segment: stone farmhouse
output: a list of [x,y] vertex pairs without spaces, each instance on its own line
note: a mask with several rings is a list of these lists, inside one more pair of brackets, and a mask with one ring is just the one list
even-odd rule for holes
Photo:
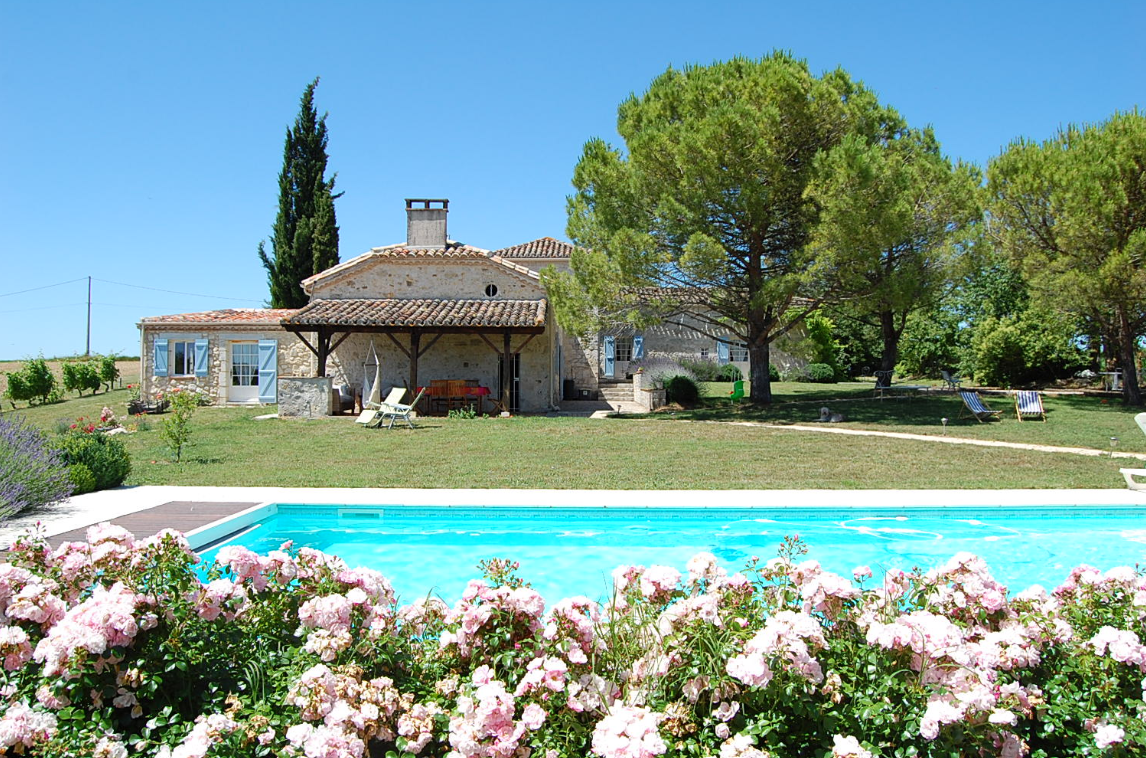
[[[597,398],[651,407],[655,395],[633,379],[635,367],[659,358],[693,357],[735,363],[747,374],[747,350],[730,336],[706,336],[674,324],[636,332],[627,328],[581,338],[565,333],[555,321],[538,273],[546,265],[568,270],[573,246],[549,237],[494,251],[455,242],[447,236],[448,199],[407,199],[407,241],[373,249],[302,281],[302,288],[311,301],[301,309],[231,309],[150,317],[141,319],[141,390],[147,398],[180,386],[205,392],[215,404],[279,403],[280,415],[317,416],[339,411],[340,399],[367,397],[380,370],[382,396],[393,386],[420,387],[434,380],[460,380],[485,388],[512,413],[545,413],[559,411],[563,402]],[[801,362],[773,344],[772,362],[783,368]]]

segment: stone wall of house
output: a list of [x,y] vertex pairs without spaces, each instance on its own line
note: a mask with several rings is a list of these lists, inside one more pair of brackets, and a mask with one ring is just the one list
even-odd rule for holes
[[[717,362],[719,353],[716,340],[687,327],[676,324],[659,324],[638,331],[644,338],[645,359],[631,366],[626,362],[617,361],[614,371],[616,380],[625,380],[628,373],[642,365],[654,371],[656,363],[666,363],[684,358],[692,360],[705,359]],[[781,372],[805,366],[808,362],[806,357],[801,356],[799,342],[802,338],[801,330],[794,330],[793,336],[782,337],[770,346],[770,361]],[[603,368],[603,335],[597,335],[594,346],[586,345],[585,354],[593,359],[592,365],[601,381],[607,381]],[[747,378],[750,364],[745,361],[732,361]],[[630,330],[617,330],[616,336],[630,337],[637,332]],[[721,334],[729,340],[736,340],[728,331]]]
[[[418,384],[427,386],[431,380],[475,380],[481,386],[489,387],[493,396],[500,396],[502,390],[498,384],[498,358],[502,344],[500,335],[487,336],[498,348],[498,354],[477,335],[459,334],[444,334],[419,359]],[[334,352],[328,362],[328,373],[335,387],[346,383],[354,390],[361,392],[364,384],[364,363],[372,356],[371,337],[381,365],[381,393],[383,398],[392,386],[410,386],[410,360],[386,335],[352,334]],[[538,413],[550,411],[555,401],[553,390],[550,339],[547,333],[535,336],[526,346],[521,356],[519,396],[520,411],[526,413]],[[511,348],[517,352],[529,335],[512,335]],[[396,339],[409,350],[409,334],[395,334]],[[422,335],[421,345],[424,349],[434,335]],[[484,409],[490,413],[490,405],[487,401]],[[413,398],[411,393],[404,398],[408,402]]]
[[516,264],[530,269],[536,272],[540,272],[544,268],[552,266],[558,271],[567,272],[571,271],[569,260],[538,258],[523,258],[521,259],[507,259]]
[[539,282],[522,273],[511,270],[500,264],[484,259],[441,259],[417,258],[410,260],[395,258],[381,258],[372,266],[349,272],[331,281],[317,283],[311,291],[311,299],[388,298],[413,299],[426,298],[486,299],[485,288],[492,283],[497,287],[497,295],[493,299],[535,299],[544,296],[544,291]]
[[[233,326],[224,328],[198,329],[176,326],[143,326],[141,365],[141,395],[151,399],[161,392],[168,392],[175,388],[194,389],[207,394],[215,405],[227,403],[227,392],[230,380],[229,345],[236,341],[277,340],[279,344],[277,355],[279,377],[314,377],[317,365],[315,356],[296,336],[281,329],[263,325],[249,329]],[[173,376],[159,377],[153,375],[155,342],[159,339],[185,341],[207,339],[210,353],[207,377]],[[169,367],[174,365],[173,356],[169,354]],[[314,336],[308,333],[308,337],[314,345]]]
[[599,359],[598,355],[599,345],[595,335],[583,339],[562,331],[559,337],[562,353],[562,379],[570,379],[574,381],[576,390],[587,389],[593,391],[598,388]]

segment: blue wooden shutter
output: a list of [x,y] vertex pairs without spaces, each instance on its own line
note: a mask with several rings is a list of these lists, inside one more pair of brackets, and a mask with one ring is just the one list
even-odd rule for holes
[[208,339],[201,339],[195,341],[195,350],[194,361],[195,375],[198,377],[204,377],[208,376]]
[[259,403],[277,404],[277,340],[260,340],[258,344],[259,358],[258,393]]
[[632,349],[632,360],[635,361],[644,359],[643,335],[638,335],[633,336]]
[[168,340],[164,339],[156,339],[154,345],[153,376],[161,376],[165,377],[169,375],[168,366]]
[[717,345],[718,363],[722,365],[730,363],[730,348],[728,343],[723,341],[718,341]]
[[614,364],[615,360],[615,337],[611,336],[605,336],[604,341],[605,363],[605,376],[612,378],[615,374]]

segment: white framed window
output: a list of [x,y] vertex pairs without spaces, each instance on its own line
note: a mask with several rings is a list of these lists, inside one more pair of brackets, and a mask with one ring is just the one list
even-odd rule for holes
[[745,362],[749,361],[748,350],[746,343],[740,342],[731,342],[729,345],[729,360],[732,362]]
[[195,376],[195,340],[183,341],[171,340],[169,344],[170,354],[170,365],[169,376]]
[[705,360],[709,359],[710,355],[710,350],[706,347],[701,347],[699,353],[700,359]]
[[630,335],[629,337],[616,337],[615,342],[615,360],[621,362],[628,362],[632,361],[633,339]]

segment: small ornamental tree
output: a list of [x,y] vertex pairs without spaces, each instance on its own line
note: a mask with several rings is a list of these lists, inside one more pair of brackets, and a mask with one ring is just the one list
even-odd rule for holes
[[104,383],[106,391],[111,391],[113,383],[119,379],[120,373],[116,364],[117,356],[113,355],[105,355],[98,358],[99,368],[99,375],[100,381]]
[[25,362],[19,372],[7,372],[8,386],[5,394],[12,402],[21,401],[47,403],[57,388],[57,380],[43,357],[43,355]]
[[167,395],[170,405],[170,414],[164,418],[161,433],[161,437],[171,451],[176,461],[180,461],[183,447],[188,443],[191,433],[190,420],[199,402],[198,393],[179,389],[175,389]]
[[101,387],[100,370],[96,363],[89,361],[80,362],[70,361],[63,364],[63,381],[65,391],[76,390],[82,398],[83,390],[89,390],[94,394]]

